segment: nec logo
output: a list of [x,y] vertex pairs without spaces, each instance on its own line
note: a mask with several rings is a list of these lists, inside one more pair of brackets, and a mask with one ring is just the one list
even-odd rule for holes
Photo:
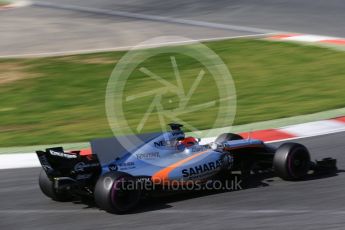
[[164,141],[160,141],[158,142],[154,142],[154,146],[157,147],[161,147],[165,146],[165,142]]

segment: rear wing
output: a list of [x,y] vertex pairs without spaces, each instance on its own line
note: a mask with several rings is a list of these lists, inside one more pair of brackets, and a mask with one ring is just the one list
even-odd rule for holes
[[62,147],[57,147],[53,148],[49,148],[44,151],[36,151],[39,160],[44,170],[50,178],[59,177],[70,177],[75,179],[82,178],[86,179],[92,177],[92,175],[99,174],[101,171],[101,166],[98,159],[97,155],[93,154],[85,156],[81,156],[78,151],[69,152],[65,152]]

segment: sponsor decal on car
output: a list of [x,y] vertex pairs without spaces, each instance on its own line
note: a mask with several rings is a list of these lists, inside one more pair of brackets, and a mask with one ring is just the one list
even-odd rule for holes
[[135,163],[133,162],[126,162],[118,164],[119,169],[122,170],[127,170],[136,168],[135,165]]
[[65,153],[63,152],[58,152],[53,150],[49,150],[49,152],[51,155],[65,158],[69,159],[73,159],[77,158],[77,155]]
[[115,164],[110,164],[108,167],[110,171],[117,171],[118,170],[118,166]]
[[98,167],[99,165],[99,163],[92,163],[88,164],[84,162],[81,162],[77,163],[74,167],[74,171],[77,172],[83,172],[85,169],[94,167]]
[[154,141],[154,146],[157,147],[164,147],[166,144],[166,142],[162,140],[161,141],[155,142]]
[[222,160],[220,159],[218,160],[206,163],[192,167],[188,168],[182,170],[182,175],[184,178],[193,179],[202,178],[209,175],[214,174],[221,168],[222,164]]
[[140,177],[135,179],[137,180],[135,181],[146,183],[151,183],[152,182],[150,177]]
[[148,153],[140,153],[136,154],[137,159],[142,160],[147,160],[160,158],[160,156],[159,152],[150,152]]
[[153,142],[153,146],[156,148],[161,149],[176,149],[176,147],[177,141],[175,140],[161,140],[159,141]]

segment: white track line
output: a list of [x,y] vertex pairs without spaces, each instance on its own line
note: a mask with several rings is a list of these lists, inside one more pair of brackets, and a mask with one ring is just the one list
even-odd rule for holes
[[76,50],[72,51],[50,52],[36,53],[32,53],[13,55],[0,55],[0,58],[19,58],[42,57],[54,57],[70,55],[86,54],[91,53],[95,53],[115,51],[123,51],[130,50],[134,48],[138,49],[142,49],[155,48],[167,46],[180,45],[192,44],[198,42],[206,42],[226,40],[231,39],[244,38],[259,37],[263,37],[269,35],[273,35],[277,33],[262,33],[260,34],[246,35],[232,36],[218,37],[199,39],[194,39],[175,41],[171,41],[152,44],[125,46],[113,47],[94,49]]
[[65,10],[77,11],[81,12],[97,14],[124,17],[136,19],[154,21],[171,23],[178,24],[195,26],[206,27],[216,29],[232,30],[248,32],[259,33],[271,33],[276,31],[265,29],[253,27],[240,26],[234,25],[215,23],[186,19],[174,18],[156,15],[152,15],[137,13],[113,10],[93,8],[74,5],[64,4],[57,4],[49,2],[34,1],[32,4],[33,6],[49,8]]
[[[283,139],[270,141],[266,141],[264,142],[269,144],[272,143],[276,143],[286,141],[290,141],[294,140],[303,139],[320,136],[322,136],[339,133],[341,132],[345,132],[345,127],[341,128],[333,129],[329,131],[320,131],[313,133],[306,134],[302,136],[298,136],[290,138]],[[207,144],[215,141],[216,137],[206,137],[208,138],[203,138],[200,142],[200,144]],[[277,129],[280,130],[285,130],[283,129]]]
[[172,209],[168,210],[162,210],[154,211],[154,213],[163,214],[192,214],[194,213],[199,214],[220,213],[234,214],[255,215],[264,215],[285,214],[314,214],[335,215],[345,215],[345,210],[314,210],[284,209],[270,209],[248,210],[240,210],[218,209],[198,209],[200,210],[192,209],[188,210],[182,209],[184,210],[178,209]]
[[[300,209],[266,209],[250,210],[252,209],[244,210],[215,209],[171,209],[167,210],[161,210],[153,211],[153,213],[158,214],[194,214],[203,214],[216,213],[223,214],[221,213],[240,215],[268,215],[285,214],[289,215],[294,214],[311,214],[334,215],[345,215],[345,210],[322,210]],[[85,213],[102,214],[102,210],[94,209],[83,210],[81,213],[79,209],[62,209],[58,210],[44,209],[8,209],[6,210],[0,210],[0,214],[8,214],[12,215],[15,214],[20,215],[33,214],[48,214],[67,213],[72,215],[75,214],[79,215]]]
[[[240,210],[218,209],[198,209],[200,210],[194,209],[172,209],[168,210],[161,210],[153,211],[153,213],[158,214],[199,214],[220,213],[218,214],[224,213],[228,214],[249,215],[263,215],[286,214],[312,214],[335,215],[345,215],[345,210],[320,210],[300,209],[302,210],[296,209],[269,209],[247,210]],[[12,214],[10,215],[16,214],[20,215],[33,214],[33,213],[38,214],[54,214],[61,213],[76,214],[78,215],[87,213],[102,214],[102,210],[94,209],[83,210],[83,213],[78,209],[62,209],[58,210],[44,209],[12,209],[14,210],[8,209],[10,210],[0,210],[0,214]]]
[[301,124],[297,125],[293,125],[282,128],[279,130],[290,134],[294,136],[301,137],[313,135],[322,132],[320,133],[324,133],[333,132],[339,130],[344,130],[345,126],[344,122],[340,122],[335,120],[325,120],[321,121],[318,121]]
[[270,141],[264,142],[267,143],[275,143],[285,141],[296,140],[300,139],[304,139],[314,137],[329,135],[338,133],[345,132],[345,128],[340,128],[338,129],[326,132],[322,132],[322,131],[312,134],[304,136],[294,137],[285,139]]
[[22,153],[18,154],[1,154],[0,157],[0,169],[6,169],[23,168],[40,167],[40,163],[36,154],[32,153]]
[[5,215],[3,214],[8,214],[12,215],[17,214],[17,215],[36,214],[60,214],[62,213],[75,214],[79,215],[83,213],[94,213],[92,214],[102,213],[102,211],[101,210],[93,209],[86,209],[81,212],[78,208],[77,210],[75,209],[53,210],[49,209],[17,209],[13,210],[0,210],[0,214]]
[[10,3],[6,5],[0,6],[0,10],[4,10],[9,9],[21,7],[26,7],[31,5],[31,2],[27,0],[18,0],[16,1],[10,1]]
[[307,35],[297,35],[281,39],[282,40],[292,41],[307,42],[319,42],[325,40],[329,40],[336,39],[338,38],[333,37],[318,35],[311,35],[305,34]]

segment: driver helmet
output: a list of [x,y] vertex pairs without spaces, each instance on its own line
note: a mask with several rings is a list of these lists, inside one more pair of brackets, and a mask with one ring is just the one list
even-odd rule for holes
[[182,140],[178,142],[180,142],[180,144],[181,144],[185,147],[187,148],[195,145],[199,142],[198,141],[196,138],[192,137],[187,137]]

